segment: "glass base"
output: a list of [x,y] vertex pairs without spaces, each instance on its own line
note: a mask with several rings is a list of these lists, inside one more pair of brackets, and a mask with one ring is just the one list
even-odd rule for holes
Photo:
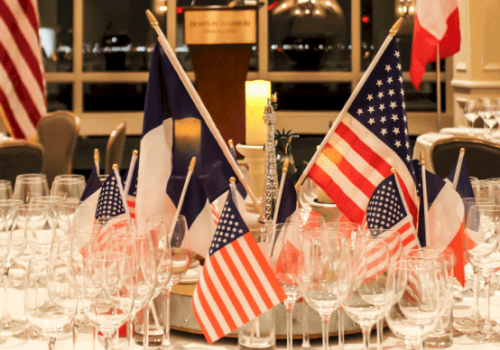
[[479,332],[481,327],[484,323],[484,319],[479,319],[475,320],[470,318],[454,318],[454,322],[453,327],[457,330],[462,333],[469,334],[474,334]]
[[45,340],[46,338],[43,334],[39,333],[33,326],[29,325],[29,327],[24,329],[23,331],[15,335],[16,338],[26,340]]
[[434,348],[447,348],[452,346],[453,344],[453,334],[444,334],[440,336],[435,336],[429,337],[424,341],[424,345],[425,347]]
[[0,336],[8,336],[17,335],[23,332],[27,329],[28,325],[28,321],[19,320],[15,320],[11,319],[7,321],[2,319],[0,321]]
[[496,333],[491,333],[487,334],[483,333],[477,333],[475,334],[471,334],[467,335],[467,337],[478,343],[500,343],[500,335]]

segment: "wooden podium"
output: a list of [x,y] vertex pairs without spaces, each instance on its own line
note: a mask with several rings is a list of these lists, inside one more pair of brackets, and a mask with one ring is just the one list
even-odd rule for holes
[[245,82],[253,45],[257,45],[257,6],[198,6],[183,8],[185,19],[184,31],[185,43],[190,47],[196,80],[196,89],[226,142],[232,138],[235,144],[245,143]]

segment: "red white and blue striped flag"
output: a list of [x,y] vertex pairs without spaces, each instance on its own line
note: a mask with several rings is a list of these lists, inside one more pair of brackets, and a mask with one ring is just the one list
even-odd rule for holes
[[212,343],[282,302],[286,299],[286,295],[269,264],[239,213],[230,192],[227,198],[200,277],[193,296],[192,307],[197,320],[208,342]]
[[393,38],[381,55],[379,60],[370,66],[365,83],[357,88],[351,105],[341,112],[340,122],[332,127],[333,133],[309,173],[310,178],[320,186],[349,220],[355,223],[362,224],[365,217],[369,201],[377,187],[382,181],[391,175],[391,168],[396,169],[400,182],[401,192],[415,227],[418,210],[418,203],[416,193],[413,167],[411,161],[401,63],[399,57],[399,50],[395,39]]
[[18,138],[30,139],[36,136],[36,126],[38,122],[46,113],[46,106],[44,73],[41,47],[38,32],[39,31],[37,0],[0,0],[0,117],[4,122],[11,136]]

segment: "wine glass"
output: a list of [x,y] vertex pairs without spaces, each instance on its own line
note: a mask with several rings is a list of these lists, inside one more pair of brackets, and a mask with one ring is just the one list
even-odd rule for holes
[[31,258],[28,266],[25,297],[25,310],[28,321],[37,331],[48,338],[49,346],[49,350],[54,350],[57,333],[61,332],[65,326],[72,322],[76,311],[76,298],[74,289],[71,287],[68,261],[62,257],[54,256],[50,259],[46,256],[36,256]]
[[135,291],[133,283],[133,271],[129,258],[126,253],[118,252],[99,252],[92,253],[86,258],[83,279],[83,310],[88,319],[101,331],[105,338],[105,349],[109,350],[113,334],[117,331],[120,326],[129,318],[133,308],[135,295]]
[[20,200],[16,199],[0,199],[0,210],[1,208],[4,212],[5,218],[7,220],[7,224],[9,228],[12,223],[13,215],[14,208],[19,205],[24,203]]
[[479,333],[469,335],[469,337],[479,342],[496,342],[500,341],[500,336],[493,329],[494,324],[490,317],[490,289],[491,281],[495,274],[500,268],[499,236],[500,222],[500,206],[490,205],[477,205],[471,207],[466,225],[464,240],[464,251],[468,261],[475,269],[479,269],[486,280],[485,288],[486,306],[486,314]]
[[468,132],[469,136],[473,137],[474,135],[474,123],[478,117],[478,115],[476,112],[476,101],[472,99],[468,99],[466,100],[458,101],[459,105],[461,108],[468,123]]
[[59,175],[55,177],[52,186],[51,191],[51,195],[64,197],[65,200],[70,200],[79,201],[82,195],[85,188],[85,179],[83,175],[73,175]]
[[106,246],[106,251],[126,253],[129,257],[132,270],[133,283],[135,291],[135,297],[132,311],[129,317],[128,324],[128,347],[130,350],[133,343],[133,325],[137,312],[147,306],[152,296],[156,282],[156,268],[155,253],[151,236],[148,232],[141,232],[141,234],[135,231],[126,231],[116,232],[110,236]]
[[13,193],[12,189],[12,185],[10,181],[8,180],[0,180],[0,200],[8,199],[12,198]]
[[440,309],[439,304],[439,287],[436,281],[436,276],[434,267],[429,261],[423,260],[400,260],[395,262],[387,278],[387,284],[394,289],[394,297],[385,311],[385,318],[391,330],[396,337],[403,339],[408,349],[415,350],[419,349],[422,345],[423,340],[434,330]]
[[172,271],[171,276],[164,290],[165,302],[164,323],[164,335],[160,348],[164,350],[171,350],[175,349],[170,340],[170,294],[173,286],[178,284],[189,268],[191,261],[191,254],[189,234],[185,217],[181,215],[179,215],[176,221],[174,215],[169,215],[164,218],[166,226],[168,236],[167,236],[171,243],[172,257]]
[[[316,228],[325,228],[326,223],[324,218],[322,216],[309,214],[308,216],[297,215],[293,215],[286,219],[286,223],[290,223],[298,227],[301,231],[304,230]],[[311,349],[309,333],[309,309],[306,305],[304,298],[302,301],[302,314],[303,320],[302,324],[303,332],[303,341],[300,349],[307,350]]]
[[490,185],[487,181],[483,180],[479,180],[476,182],[471,183],[473,190],[475,199],[476,198],[480,198],[487,199],[491,200],[490,195]]
[[364,350],[369,350],[371,328],[382,318],[385,308],[392,299],[394,291],[386,283],[390,268],[389,247],[385,241],[381,240],[375,240],[368,237],[362,237],[362,238],[346,242],[346,247],[352,263],[353,279],[352,287],[348,292],[346,296],[342,298],[342,307],[352,320],[359,324],[362,328],[363,338]]
[[301,294],[310,306],[319,313],[322,321],[323,350],[328,350],[328,325],[331,313],[337,309],[341,302],[341,298],[350,287],[352,273],[348,257],[343,250],[343,243],[345,240],[335,234],[323,229],[317,229],[313,230],[309,230],[303,233],[302,243],[299,248],[299,253],[297,279]]
[[[491,111],[490,111],[493,117],[494,118],[495,118],[497,124],[500,125],[500,98],[493,98],[492,97],[490,107],[491,105]],[[498,132],[498,127],[497,130]]]
[[299,295],[297,280],[298,248],[301,244],[301,235],[300,230],[290,224],[280,224],[274,226],[276,242],[273,248],[271,248],[270,260],[270,264],[274,271],[277,278],[286,294],[287,298],[284,302],[286,313],[287,341],[287,350],[293,350],[293,309]]
[[489,130],[489,132],[484,134],[484,138],[487,139],[491,139],[492,131],[493,126],[497,123],[494,117],[491,112],[490,101],[490,99],[486,97],[483,97],[478,99],[477,104],[477,109],[479,117],[481,117],[483,121],[485,126],[488,126]]
[[45,196],[49,194],[48,186],[46,176],[43,174],[26,174],[22,175],[18,175],[16,179],[13,196],[14,199],[18,199],[22,201],[26,204],[31,202],[31,199],[34,197]]
[[64,197],[56,196],[49,195],[47,196],[33,197],[30,203],[37,204],[44,204],[48,206],[49,210],[49,214],[54,225],[55,234],[60,233],[56,226],[58,221],[62,205],[64,201]]
[[56,229],[56,235],[65,234],[72,234],[74,231],[74,216],[77,208],[79,204],[79,201],[70,200],[62,203],[61,206],[60,211],[57,222]]
[[[9,225],[7,220],[4,214],[6,212],[2,209],[0,209],[0,266],[4,271],[8,271],[7,263],[9,254],[10,242],[10,236]],[[6,338],[0,337],[0,344],[6,342]],[[4,272],[4,278],[7,278],[7,274]],[[4,311],[7,308],[7,304],[4,305]],[[6,295],[7,290],[3,291]]]

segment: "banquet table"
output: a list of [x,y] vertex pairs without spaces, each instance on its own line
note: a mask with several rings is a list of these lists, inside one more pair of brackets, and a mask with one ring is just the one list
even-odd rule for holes
[[[171,331],[171,338],[173,345],[188,350],[237,350],[238,346],[237,339],[224,338],[211,345],[207,344],[203,336],[176,331]],[[6,343],[0,345],[0,349],[31,350],[37,350],[48,349],[48,345],[46,341],[42,339],[38,340],[27,340],[9,337]],[[454,344],[448,349],[453,350],[471,350],[475,349],[488,350],[496,350],[500,349],[500,343],[490,344],[479,344],[472,342],[465,334],[454,338]],[[387,327],[384,333],[384,349],[406,349],[403,341],[395,337]],[[454,305],[454,317],[460,317],[471,315],[472,298],[465,298],[463,302]],[[88,350],[92,349],[92,335],[89,331],[79,333],[76,350]],[[363,349],[361,334],[354,334],[350,335],[346,335],[346,341],[345,350]],[[56,345],[56,350],[72,350],[72,341],[70,333],[63,333],[58,338]],[[500,292],[496,292],[491,301],[492,308],[491,313],[492,316],[498,323],[500,315]],[[321,350],[321,339],[315,339],[310,341],[314,350]],[[376,332],[372,331],[370,350],[376,350]],[[330,346],[332,350],[337,349],[337,337],[333,335],[330,339]],[[276,346],[277,349],[286,349],[286,340],[278,340]],[[120,338],[120,346],[121,350],[127,350],[125,338]],[[300,349],[301,340],[294,340],[294,349]],[[484,312],[484,299],[480,299],[480,311]],[[97,350],[104,349],[101,337],[99,343],[96,348]],[[142,350],[142,346],[134,343],[133,350]],[[19,302],[17,307],[23,303]]]
[[[434,167],[432,161],[431,154],[430,154],[433,144],[439,140],[450,138],[454,136],[469,136],[469,129],[464,127],[454,127],[452,128],[445,128],[441,129],[439,133],[434,132],[426,133],[421,135],[417,137],[413,152],[413,159],[420,159],[421,152],[424,152],[425,157],[426,161],[426,169],[434,174]],[[474,136],[482,137],[487,130],[479,128],[474,128]],[[500,139],[495,139],[493,140],[500,143]]]

